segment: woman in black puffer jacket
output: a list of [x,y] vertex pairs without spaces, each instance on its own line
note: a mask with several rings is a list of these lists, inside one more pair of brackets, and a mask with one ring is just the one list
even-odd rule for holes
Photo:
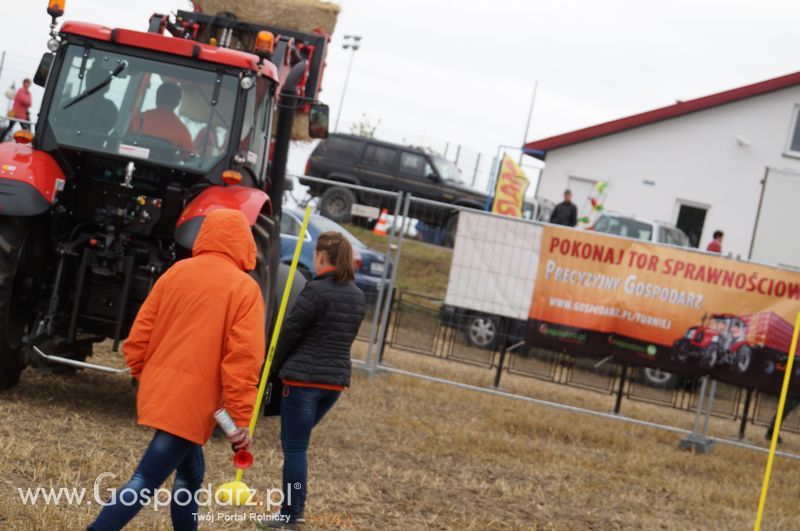
[[350,381],[351,368],[350,351],[365,313],[365,296],[354,283],[353,249],[347,239],[339,232],[326,232],[318,236],[314,256],[315,277],[307,283],[284,323],[277,351],[279,375],[283,382],[281,406],[281,442],[284,454],[283,481],[284,503],[281,509],[283,523],[276,522],[275,527],[295,528],[298,523],[302,523],[307,490],[307,451],[312,429],[332,407]]

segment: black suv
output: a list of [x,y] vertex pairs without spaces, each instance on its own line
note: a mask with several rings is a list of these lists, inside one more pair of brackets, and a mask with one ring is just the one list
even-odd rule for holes
[[[460,173],[454,163],[439,155],[417,148],[398,145],[369,138],[343,134],[331,134],[328,138],[320,142],[309,158],[306,168],[306,175],[383,190],[409,192],[414,196],[434,201],[484,210],[487,195],[468,188],[460,179]],[[381,208],[394,209],[392,197],[359,192],[353,189],[300,179],[299,183],[309,187],[310,195],[320,198],[320,213],[339,223],[350,221],[352,205],[356,203]],[[412,203],[409,216],[433,227],[444,227],[447,234],[454,235],[457,211],[423,203]]]

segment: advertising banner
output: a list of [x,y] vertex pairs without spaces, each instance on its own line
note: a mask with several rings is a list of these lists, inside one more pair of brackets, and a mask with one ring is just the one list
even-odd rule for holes
[[[671,372],[688,375],[709,373],[717,380],[774,393],[780,388],[790,344],[794,319],[800,308],[800,273],[743,262],[668,246],[551,226],[543,227],[535,284],[529,314],[528,343],[578,355],[611,356],[634,364],[656,366]],[[800,377],[792,385],[792,394],[800,394]]]
[[512,217],[521,218],[523,213],[524,198],[529,184],[529,179],[517,163],[515,163],[511,157],[506,154],[503,157],[499,166],[491,212]]
[[478,212],[462,211],[459,215],[458,226],[445,303],[455,307],[525,321],[528,315],[536,275],[542,226],[526,221],[490,215]]

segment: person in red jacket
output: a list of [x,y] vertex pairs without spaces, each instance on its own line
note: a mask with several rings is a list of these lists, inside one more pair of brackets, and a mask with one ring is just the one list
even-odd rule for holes
[[[30,120],[29,110],[32,104],[32,97],[29,88],[31,84],[31,79],[25,79],[22,86],[17,92],[13,101],[12,111],[13,117],[26,122]],[[3,141],[8,134],[13,128],[17,121],[11,118],[6,129],[0,135],[0,141]],[[22,129],[30,131],[30,123],[20,122]]]
[[713,240],[709,243],[707,247],[707,251],[720,254],[722,253],[722,242],[724,235],[723,231],[718,230],[713,233]]
[[156,108],[134,115],[129,126],[129,133],[137,133],[162,139],[184,151],[191,152],[194,146],[191,135],[187,127],[176,114],[175,110],[180,103],[182,96],[181,88],[175,83],[165,82],[158,87],[156,94]]
[[261,290],[255,280],[245,272],[256,266],[256,245],[245,216],[239,211],[221,209],[210,212],[203,222],[193,248],[193,257],[179,261],[161,276],[140,309],[130,334],[123,347],[125,359],[139,385],[137,396],[138,424],[156,429],[155,434],[131,479],[109,502],[89,529],[101,530],[122,528],[128,523],[172,472],[176,470],[171,505],[172,526],[176,529],[197,529],[197,492],[201,487],[204,474],[203,446],[211,435],[215,425],[214,412],[225,408],[239,428],[229,439],[237,450],[250,446],[248,427],[257,392],[258,377],[265,353],[264,304]]

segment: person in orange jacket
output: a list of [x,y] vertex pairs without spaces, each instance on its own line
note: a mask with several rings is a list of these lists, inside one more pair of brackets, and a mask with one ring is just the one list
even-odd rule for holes
[[156,432],[130,481],[111,498],[89,530],[119,529],[129,522],[172,472],[176,471],[171,503],[172,524],[175,529],[197,529],[197,492],[201,486],[204,474],[203,447],[215,427],[214,412],[224,407],[240,429],[229,439],[237,449],[250,447],[248,426],[256,396],[259,372],[265,355],[264,304],[260,287],[246,272],[256,266],[256,246],[245,216],[239,211],[221,209],[210,212],[203,222],[193,248],[193,257],[176,263],[161,276],[140,309],[130,334],[123,347],[124,356],[133,376],[139,383],[137,398],[138,424],[154,428]]

